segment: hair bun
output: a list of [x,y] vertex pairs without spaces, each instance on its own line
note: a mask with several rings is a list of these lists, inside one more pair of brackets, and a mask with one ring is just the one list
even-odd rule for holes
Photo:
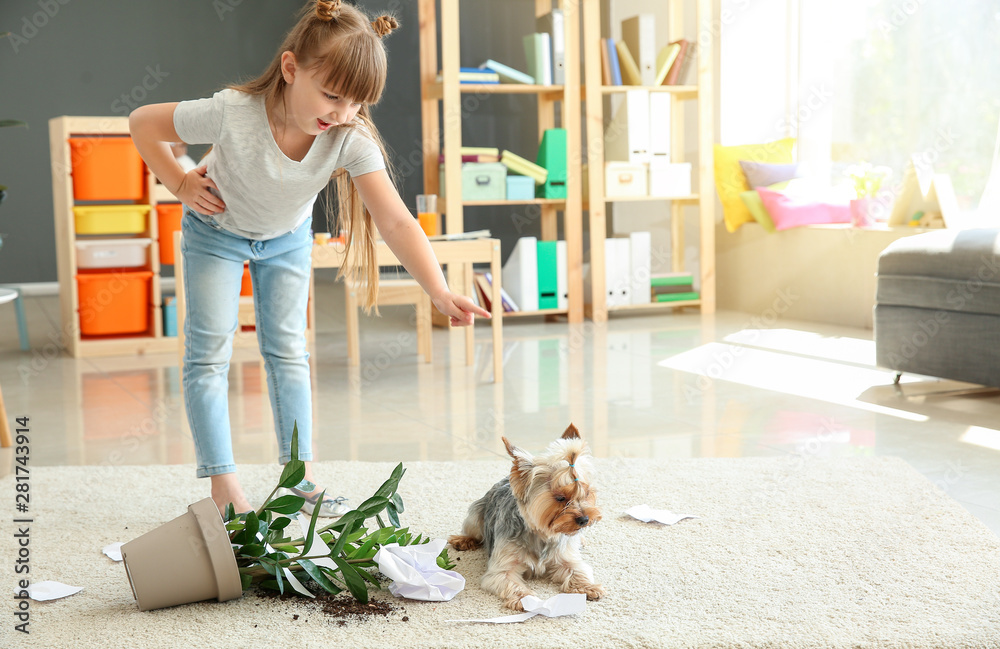
[[373,29],[378,36],[382,38],[390,33],[399,27],[399,22],[392,16],[388,15],[384,15],[377,18],[371,23]]
[[321,0],[317,0],[315,12],[316,17],[322,21],[329,22],[338,17],[341,9],[341,0],[331,0],[327,1]]

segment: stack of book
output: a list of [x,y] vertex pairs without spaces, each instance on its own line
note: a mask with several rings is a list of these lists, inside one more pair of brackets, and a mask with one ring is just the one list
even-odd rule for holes
[[672,302],[694,300],[699,299],[699,293],[693,289],[693,274],[686,272],[654,274],[650,276],[651,291],[651,299],[655,302]]
[[[473,68],[461,67],[459,73],[459,81],[463,84],[499,84],[500,80],[500,75],[495,71],[478,68]],[[442,74],[439,70],[436,80],[440,83],[443,78]]]
[[622,22],[622,40],[601,39],[602,81],[604,85],[627,85],[646,86],[675,85],[682,84],[691,60],[690,42],[685,39],[680,39],[664,46],[657,55],[654,42],[655,26],[653,14],[640,14]]

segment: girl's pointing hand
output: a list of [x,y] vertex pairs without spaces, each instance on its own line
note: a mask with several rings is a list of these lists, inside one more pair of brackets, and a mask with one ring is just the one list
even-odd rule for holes
[[477,305],[468,297],[454,294],[448,290],[436,297],[432,298],[435,307],[443,314],[449,316],[451,326],[467,326],[473,324],[475,315],[487,318],[491,317],[490,313]]

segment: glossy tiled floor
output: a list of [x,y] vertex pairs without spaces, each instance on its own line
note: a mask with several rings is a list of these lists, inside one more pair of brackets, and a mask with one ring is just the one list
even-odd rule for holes
[[[895,388],[891,373],[875,368],[871,332],[770,319],[771,314],[720,313],[708,318],[696,313],[616,318],[606,325],[516,321],[505,325],[505,379],[502,385],[491,384],[489,328],[477,327],[476,364],[464,366],[460,337],[451,342],[446,331],[434,330],[434,363],[419,364],[408,307],[385,307],[382,319],[362,318],[362,366],[347,367],[342,290],[325,276],[317,282],[318,333],[311,358],[315,391],[314,451],[318,460],[347,459],[378,461],[495,459],[503,456],[502,435],[530,450],[540,449],[573,421],[590,441],[596,455],[665,458],[798,455],[802,462],[825,456],[890,455],[903,457],[1000,534],[1000,391],[911,375]],[[79,359],[53,355],[50,334],[58,329],[58,302],[54,296],[26,300],[34,352],[19,352],[12,308],[0,309],[0,380],[9,416],[31,416],[33,465],[188,464],[194,472],[194,452],[180,393],[176,355]],[[262,364],[252,348],[235,353],[230,376],[230,406],[237,463],[275,462],[277,454]],[[14,454],[0,450],[0,472],[10,472]]]

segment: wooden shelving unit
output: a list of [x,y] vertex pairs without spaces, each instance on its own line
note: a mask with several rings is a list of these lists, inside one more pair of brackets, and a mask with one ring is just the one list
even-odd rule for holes
[[[582,265],[581,117],[578,103],[569,98],[581,97],[579,49],[579,3],[574,0],[535,0],[536,16],[542,16],[556,7],[564,12],[565,42],[565,85],[475,84],[459,84],[459,0],[419,0],[421,97],[424,182],[424,193],[438,194],[440,189],[439,156],[443,149],[447,187],[461,188],[461,94],[466,93],[507,93],[536,95],[538,103],[538,132],[539,142],[544,131],[555,127],[557,110],[560,117],[560,126],[567,131],[567,198],[523,201],[462,201],[460,191],[451,191],[438,201],[439,211],[445,215],[445,232],[452,233],[464,231],[464,209],[487,205],[538,205],[541,212],[540,240],[557,240],[558,213],[562,211],[567,252],[568,309],[507,313],[503,317],[537,315],[566,315],[570,322],[582,322],[584,315],[584,304]],[[439,14],[441,23],[441,60],[439,65],[437,53],[438,42],[437,20]],[[438,123],[443,112],[443,132]],[[436,80],[440,69],[441,81]]]
[[[54,212],[61,319],[61,343],[73,357],[84,357],[157,353],[177,353],[179,348],[178,336],[164,336],[163,330],[160,246],[156,207],[158,203],[177,203],[177,199],[146,169],[144,180],[144,197],[130,203],[151,208],[144,232],[134,236],[152,239],[147,264],[138,270],[152,271],[149,328],[144,333],[115,336],[88,337],[81,335],[79,308],[80,304],[77,280],[78,265],[75,245],[77,240],[73,209],[78,203],[73,193],[72,162],[69,140],[72,136],[101,137],[118,137],[130,135],[127,117],[85,117],[63,116],[50,119],[49,127],[53,185]],[[256,335],[239,327],[234,338],[234,347],[257,347]],[[306,335],[309,340],[313,339],[313,312],[310,298],[310,310]],[[108,239],[121,238],[121,235],[108,235]]]
[[[601,37],[601,18],[602,0],[582,0],[584,65],[585,74],[583,91],[588,139],[588,194],[585,207],[589,213],[591,280],[588,311],[594,321],[606,322],[609,312],[641,313],[656,309],[698,306],[703,314],[715,311],[715,244],[714,191],[712,185],[712,148],[714,141],[712,54],[710,47],[697,47],[697,81],[696,85],[650,86],[602,86]],[[637,197],[609,198],[604,194],[604,139],[605,125],[604,104],[605,96],[637,89],[671,94],[671,161],[685,161],[684,102],[695,101],[698,106],[697,160],[689,160],[697,170],[697,192],[690,195],[666,198],[645,196]],[[607,202],[655,201],[669,203],[671,235],[671,271],[685,271],[684,208],[695,202],[698,206],[700,232],[698,286],[701,298],[693,301],[667,302],[607,307],[604,242],[607,225]],[[683,33],[685,0],[666,0],[668,7],[668,42],[687,37],[694,48],[698,43],[697,36]],[[712,0],[694,0],[697,7],[697,25],[714,24]]]

